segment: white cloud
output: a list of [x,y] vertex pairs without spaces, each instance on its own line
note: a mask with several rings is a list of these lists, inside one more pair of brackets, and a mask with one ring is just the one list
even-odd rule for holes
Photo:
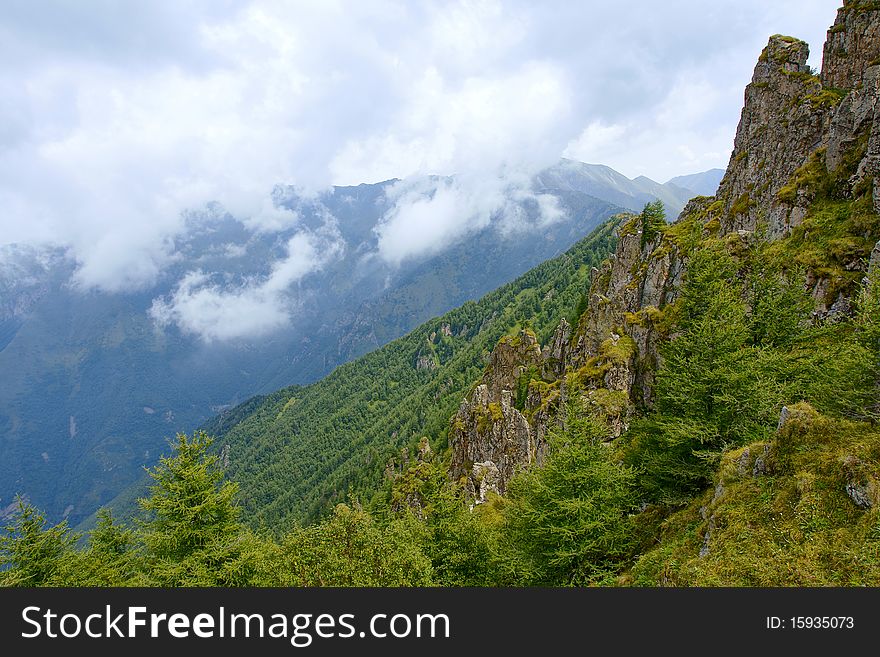
[[183,333],[193,334],[207,342],[259,336],[281,328],[288,324],[296,304],[295,295],[289,294],[291,287],[309,273],[319,268],[336,255],[341,246],[338,241],[307,232],[301,232],[288,239],[286,257],[274,263],[266,277],[252,279],[238,285],[225,284],[219,274],[210,275],[200,270],[190,271],[182,279],[169,297],[155,299],[149,312],[157,325],[164,328],[175,324]]
[[[556,197],[548,194],[538,194],[531,190],[531,179],[520,172],[508,172],[508,175],[491,178],[464,174],[450,178],[411,178],[397,183],[388,190],[387,195],[391,205],[374,230],[377,236],[379,255],[386,261],[396,265],[406,259],[438,253],[451,244],[491,225],[503,233],[533,229],[561,220],[565,215]],[[531,204],[537,217],[530,219],[527,208]]]
[[[298,215],[275,207],[270,198],[275,183],[292,184],[309,195],[335,184],[358,183],[412,175],[457,174],[454,189],[443,190],[429,202],[405,193],[379,228],[384,257],[393,259],[432,251],[426,233],[441,243],[466,235],[503,209],[502,190],[528,190],[522,180],[568,151],[571,156],[608,164],[632,177],[643,173],[657,179],[726,164],[742,100],[742,91],[769,33],[792,33],[812,41],[815,62],[836,7],[822,0],[685,2],[593,3],[503,1],[469,2],[291,2],[276,0],[226,2],[158,0],[140,5],[96,3],[12,3],[0,17],[0,56],[10,64],[0,72],[0,241],[52,244],[68,247],[78,266],[74,281],[79,287],[116,291],[150,287],[175,257],[173,244],[188,228],[182,212],[216,200],[254,231],[290,230],[298,225]],[[189,281],[192,294],[211,285]]]
[[447,80],[437,68],[430,67],[416,80],[406,103],[393,111],[384,133],[346,142],[330,164],[334,180],[346,184],[414,175],[480,172],[489,178],[510,167],[526,167],[532,172],[556,162],[559,156],[558,130],[567,123],[570,108],[569,85],[562,70],[548,63],[531,61],[499,78],[473,76],[458,80]]

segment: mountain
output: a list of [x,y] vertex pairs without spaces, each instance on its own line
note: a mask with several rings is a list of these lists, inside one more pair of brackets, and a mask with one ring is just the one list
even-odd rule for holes
[[570,249],[475,302],[469,302],[310,385],[288,387],[224,411],[204,426],[209,433],[177,437],[173,453],[152,471],[155,483],[132,530],[103,513],[87,545],[78,550],[66,522],[50,528],[32,505],[18,513],[0,565],[0,583],[13,585],[320,586],[878,586],[880,580],[880,197],[875,192],[879,149],[880,9],[874,2],[845,1],[828,36],[820,75],[809,69],[807,43],[774,34],[758,58],[726,172],[716,195],[693,198],[671,225],[660,200],[606,222]]
[[601,198],[632,211],[640,211],[646,203],[656,200],[662,200],[668,217],[673,218],[677,216],[690,198],[700,194],[694,190],[687,189],[671,181],[665,184],[658,183],[644,176],[640,176],[631,180],[608,166],[577,162],[563,158],[559,164],[546,170],[537,176],[538,183],[550,188],[577,191]]
[[[880,199],[872,192],[879,166],[871,146],[880,126],[873,117],[880,50],[880,10],[846,2],[829,34],[822,73],[815,76],[807,65],[808,45],[792,37],[772,36],[760,57],[746,99],[730,162],[716,195],[691,199],[676,223],[666,224],[662,204],[652,203],[640,214],[607,224],[590,238],[495,293],[445,315],[309,387],[288,388],[223,414],[205,427],[218,438],[250,522],[280,530],[301,521],[317,522],[347,497],[365,503],[379,517],[409,510],[428,525],[445,522],[431,468],[443,468],[445,481],[475,509],[471,537],[504,528],[495,550],[514,549],[517,574],[499,568],[493,581],[557,585],[571,582],[706,585],[862,584],[880,582],[876,514],[880,504],[880,440],[875,427],[880,401]],[[565,163],[541,179],[560,188],[582,167]],[[597,507],[605,510],[602,530],[591,518]],[[445,568],[436,543],[423,546]],[[581,560],[574,557],[586,545],[601,546]],[[593,264],[612,244],[615,250],[595,269]],[[620,523],[633,523],[623,539]],[[777,568],[791,559],[796,569]]]
[[714,196],[726,170],[715,168],[703,172],[687,175],[677,176],[667,181],[665,185],[673,185],[693,191],[698,195],[709,196]]
[[[394,263],[378,257],[377,225],[393,206],[399,185],[412,185],[425,199],[452,179],[435,178],[424,181],[393,181],[333,189],[315,198],[303,198],[292,188],[276,187],[276,203],[296,211],[300,224],[276,232],[254,231],[216,207],[190,217],[186,232],[174,243],[176,258],[151,289],[115,294],[79,290],[70,284],[76,265],[63,250],[43,250],[22,246],[4,247],[0,258],[0,441],[5,457],[0,464],[0,510],[10,506],[18,493],[42,506],[51,518],[67,517],[75,524],[135,481],[176,431],[190,430],[222,410],[258,394],[284,386],[314,382],[343,363],[396,338],[425,321],[503,284],[539,263],[562,252],[621,208],[576,190],[552,188],[535,183],[532,194],[553,198],[559,212],[548,221],[533,198],[511,200],[505,214],[497,213],[485,227],[438,249]],[[231,316],[206,324],[197,314],[172,314],[202,289],[231,299],[254,280],[265,280],[288,254],[290,239],[304,230],[330,255],[320,268],[290,286],[276,302],[294,310],[287,325],[263,335],[210,339],[239,318]],[[182,282],[207,274],[210,280],[192,292]],[[150,309],[165,308],[166,324],[158,324]],[[205,339],[188,329],[187,320],[209,337]]]

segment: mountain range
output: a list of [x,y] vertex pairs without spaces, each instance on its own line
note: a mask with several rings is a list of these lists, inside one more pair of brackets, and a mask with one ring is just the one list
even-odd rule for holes
[[[0,567],[0,584],[15,586],[436,586],[867,587],[880,585],[880,199],[876,191],[880,172],[880,5],[860,0],[845,0],[827,37],[821,72],[808,66],[809,45],[793,37],[773,34],[757,59],[726,171],[715,193],[693,197],[671,223],[661,199],[607,218],[569,248],[478,299],[465,302],[307,385],[290,385],[221,410],[190,436],[180,433],[151,474],[153,487],[131,486],[98,514],[85,542],[64,521],[53,526],[34,505],[20,502],[10,520]],[[510,189],[509,211],[530,243],[564,221],[555,208],[587,207],[595,198],[577,190],[596,181],[566,161],[527,194]],[[151,317],[167,320],[180,286],[152,300]],[[21,317],[39,305],[39,283],[6,310]],[[39,264],[16,266],[23,281],[52,266],[48,254]],[[426,198],[443,198],[453,179],[435,178]],[[499,221],[479,247],[502,243]],[[308,202],[280,191],[305,216]],[[327,228],[326,203],[313,228]],[[81,434],[78,421],[67,426],[71,442]],[[160,321],[153,334],[166,333],[173,324]],[[505,250],[487,256],[499,267]]]
[[[175,239],[175,259],[154,286],[133,292],[110,293],[79,289],[71,283],[77,265],[62,248],[39,249],[25,245],[8,245],[0,253],[0,410],[0,446],[6,455],[0,464],[0,511],[11,508],[18,493],[42,507],[52,517],[78,522],[127,487],[162,450],[167,439],[254,395],[292,384],[310,384],[344,363],[400,336],[426,320],[484,294],[563,251],[609,217],[660,198],[674,217],[694,192],[672,184],[661,185],[642,177],[631,180],[607,167],[564,160],[535,177],[525,199],[521,192],[480,228],[429,251],[392,263],[378,256],[381,223],[393,208],[400,189],[424,199],[455,185],[452,177],[336,187],[315,197],[303,197],[292,187],[275,187],[275,202],[298,216],[298,225],[274,231],[255,231],[214,205],[188,217],[187,231]],[[333,255],[277,296],[291,310],[283,325],[258,335],[223,334],[248,317],[240,312],[213,321],[200,316],[200,301],[231,302],[255,280],[271,280],[279,262],[293,261],[291,241],[298,233],[313,236],[318,249]],[[534,199],[541,197],[558,204],[549,220]]]

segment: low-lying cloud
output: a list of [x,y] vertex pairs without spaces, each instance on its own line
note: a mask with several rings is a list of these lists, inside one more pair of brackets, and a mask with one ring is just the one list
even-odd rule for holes
[[305,276],[335,257],[342,247],[338,240],[310,232],[300,232],[289,239],[286,245],[286,256],[273,264],[269,273],[263,277],[255,277],[237,285],[225,281],[221,272],[211,274],[198,270],[187,272],[169,296],[154,299],[149,313],[160,327],[176,326],[184,333],[194,335],[206,342],[260,336],[282,328],[288,324],[295,309],[297,300],[291,288]]
[[[397,265],[406,259],[436,254],[461,239],[490,226],[503,233],[533,229],[561,220],[566,216],[555,196],[533,192],[530,180],[515,175],[513,179],[478,177],[464,175],[448,178],[431,178],[409,179],[396,183],[387,193],[391,206],[374,229],[378,242],[378,254],[387,262]],[[537,216],[531,217],[526,206],[531,203]]]
[[[500,196],[530,193],[526,179],[562,155],[607,164],[632,177],[642,173],[658,180],[725,164],[741,106],[742,91],[769,33],[793,33],[812,42],[814,65],[835,8],[824,0],[685,2],[593,3],[502,1],[324,3],[265,1],[161,0],[137,4],[13,2],[0,14],[0,57],[15,64],[0,71],[0,242],[63,246],[77,264],[73,282],[78,289],[117,292],[151,288],[180,256],[174,249],[188,229],[185,212],[215,201],[254,233],[295,231],[300,217],[272,203],[275,184],[292,185],[311,196],[330,186],[437,174],[455,177],[427,199],[410,182],[396,190],[396,204],[376,229],[381,257],[390,263],[429,253],[496,220],[515,226],[518,211]],[[289,313],[289,299],[272,288],[271,278],[227,288],[221,272],[190,272],[153,311],[190,331],[216,339],[277,327]],[[194,318],[196,307],[226,328],[212,328]],[[554,217],[553,200],[536,198],[544,217]],[[223,310],[224,305],[249,311],[247,321]],[[304,253],[302,267],[323,263]]]

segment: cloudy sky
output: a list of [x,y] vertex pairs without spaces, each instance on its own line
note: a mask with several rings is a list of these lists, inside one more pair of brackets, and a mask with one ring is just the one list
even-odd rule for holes
[[[396,248],[425,236],[411,222],[435,226],[435,235],[462,234],[462,224],[486,215],[503,182],[523,180],[562,156],[610,165],[631,178],[643,174],[662,182],[675,175],[726,166],[746,84],[768,35],[779,32],[802,37],[813,45],[811,64],[821,64],[821,43],[839,4],[833,0],[665,0],[524,2],[332,1],[153,0],[145,3],[102,0],[3,0],[0,11],[0,242],[53,243],[68,247],[77,264],[76,283],[83,288],[116,291],[149,286],[174,257],[171,240],[185,228],[181,213],[215,200],[253,230],[276,230],[296,224],[296,217],[273,207],[269,194],[276,183],[292,184],[309,194],[327,187],[428,174],[457,174],[461,187],[431,207],[398,206],[376,233]],[[302,234],[258,288],[270,296],[308,270],[324,247]],[[208,286],[194,271],[180,285],[193,296]]]

